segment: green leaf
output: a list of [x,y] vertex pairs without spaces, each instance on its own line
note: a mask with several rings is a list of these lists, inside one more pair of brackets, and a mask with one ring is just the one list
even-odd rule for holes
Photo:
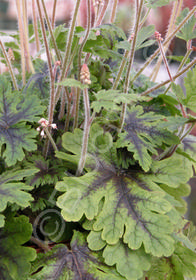
[[21,246],[29,240],[31,236],[32,232],[32,225],[28,222],[28,218],[24,216],[21,216],[16,218],[10,218],[6,220],[4,228],[0,229],[0,279],[5,280],[26,280],[29,273],[31,267],[30,262],[34,260],[36,256],[36,252],[34,249]]
[[[95,164],[96,160],[96,155],[98,151],[102,154],[106,152],[111,148],[113,144],[113,140],[111,134],[107,132],[105,134],[104,131],[99,125],[95,123],[91,127],[89,136],[88,151],[86,162],[86,166],[92,165]],[[77,165],[81,154],[82,141],[83,137],[83,131],[80,129],[76,129],[75,128],[74,133],[68,132],[64,133],[62,137],[62,144],[63,148],[69,153],[61,152],[56,152],[56,156],[60,158],[70,162],[76,165]]]
[[[27,170],[13,171],[9,171],[2,173],[0,179],[0,212],[2,212],[6,207],[8,202],[12,203],[16,203],[20,206],[22,207],[26,207],[30,205],[30,203],[29,202],[33,200],[32,196],[28,193],[24,191],[26,190],[30,190],[33,188],[23,183],[18,180],[22,180],[24,177],[29,176],[33,174],[38,171],[36,169],[30,170],[31,169]],[[3,225],[2,214],[1,216],[1,226]]]
[[193,70],[188,71],[187,74],[187,75],[184,80],[184,84],[186,89],[186,98],[183,104],[187,107],[194,112],[196,112],[196,67],[194,67]]
[[31,129],[26,123],[28,121],[32,122],[38,120],[37,115],[41,114],[42,108],[40,105],[40,101],[33,95],[29,95],[25,96],[18,92],[11,92],[11,85],[2,75],[0,78],[0,147],[6,143],[6,148],[3,155],[8,166],[15,164],[17,160],[22,160],[24,157],[24,153],[23,149],[30,151],[35,150],[36,147],[34,138],[37,134],[36,130]]
[[[165,128],[161,128],[160,124],[165,123],[164,116],[158,115],[151,112],[145,114],[141,106],[132,106],[131,110],[128,113],[127,117],[125,121],[124,132],[119,134],[119,138],[117,142],[117,147],[127,147],[128,151],[133,152],[135,160],[138,160],[140,165],[145,171],[149,170],[152,162],[152,158],[150,154],[157,154],[156,148],[163,143],[169,144],[174,144],[179,143],[178,137],[169,131]],[[172,121],[175,122],[175,119]]]
[[50,86],[49,71],[48,66],[46,62],[40,59],[36,59],[34,66],[35,70],[35,74],[32,74],[28,80],[25,87],[24,86],[23,93],[26,95],[30,95],[34,94],[35,95],[41,100],[43,105],[48,106],[48,101],[50,93]]
[[[149,25],[144,27],[138,32],[138,34],[136,42],[136,50],[137,50],[144,47],[147,42],[145,42],[147,39],[153,35],[154,35],[155,30],[155,26],[153,25]],[[154,40],[150,40],[152,41],[148,42],[147,47],[149,44],[150,42],[150,45],[154,43],[156,41]]]
[[116,245],[108,245],[102,240],[101,236],[101,232],[91,231],[87,238],[89,248],[95,251],[99,250],[105,247],[103,251],[103,255],[106,264],[111,266],[115,265],[118,272],[128,280],[136,280],[142,278],[143,272],[149,270],[150,266],[151,257],[145,253],[144,249],[142,248],[138,250],[132,250],[120,240]]
[[33,270],[38,272],[32,275],[30,279],[38,280],[49,279],[55,280],[72,279],[83,279],[112,280],[125,280],[125,278],[121,276],[112,268],[106,266],[102,261],[101,257],[97,253],[93,253],[88,249],[86,241],[83,234],[78,232],[75,232],[71,242],[70,248],[63,244],[54,246],[51,251],[44,254],[39,254],[34,264]]
[[[173,239],[171,235],[173,227],[166,214],[172,209],[171,204],[164,199],[164,193],[154,182],[161,182],[165,181],[165,183],[174,186],[173,180],[175,180],[176,173],[182,172],[182,162],[177,163],[180,169],[174,172],[166,173],[168,160],[163,160],[160,165],[154,164],[153,173],[143,173],[138,170],[120,170],[115,166],[113,161],[115,156],[110,164],[106,164],[97,158],[97,171],[90,172],[81,177],[65,177],[63,182],[57,182],[56,189],[65,193],[58,198],[57,204],[62,210],[62,215],[66,221],[79,221],[84,214],[90,220],[97,218],[92,228],[96,231],[102,231],[102,239],[112,245],[117,243],[119,239],[123,237],[124,241],[130,248],[135,250],[141,247],[143,242],[146,252],[157,256],[166,255],[171,255],[173,251]],[[104,202],[101,211],[99,211],[99,204],[104,197]],[[187,180],[187,176],[185,176],[183,181]]]
[[[186,41],[187,43],[190,40],[194,39],[196,36],[196,31],[195,27],[196,21],[195,15],[193,15],[183,26],[180,30],[175,36]],[[186,17],[189,12],[189,9],[187,8],[185,8],[181,13],[179,17],[177,18],[176,23],[177,25]]]
[[194,67],[193,70],[188,71],[187,74],[187,75],[184,80],[185,81],[184,83],[186,90],[186,96],[184,93],[182,89],[179,85],[173,84],[172,85],[172,89],[175,94],[179,100],[181,104],[188,108],[194,112],[196,112],[196,67]]
[[92,107],[95,112],[100,112],[101,109],[104,108],[108,110],[112,110],[121,111],[122,109],[121,103],[126,103],[135,102],[142,99],[137,95],[133,94],[129,94],[121,93],[117,90],[102,90],[95,94],[97,100],[92,102],[91,109]]
[[194,264],[196,261],[196,253],[189,249],[185,247],[180,243],[179,242],[176,244],[176,248],[173,255],[170,257],[166,259],[167,258],[154,259],[152,263],[152,267],[148,273],[146,275],[147,278],[151,280],[164,280],[162,279],[169,280],[183,280],[187,279],[184,277],[194,277],[196,274],[196,268]]
[[[138,33],[137,39],[136,42],[136,50],[138,50],[140,49],[151,45],[154,44],[155,40],[148,40],[150,36],[151,37],[154,34],[155,30],[155,29],[154,25],[150,25],[142,28]],[[120,41],[117,45],[118,48],[123,49],[130,51],[131,49],[131,42],[125,41]]]
[[71,87],[77,87],[81,89],[88,88],[88,85],[84,84],[83,84],[79,81],[71,78],[67,78],[61,82],[58,83],[59,85]]
[[154,8],[152,9],[168,5],[170,2],[175,1],[173,0],[146,0],[146,4],[147,2],[146,6],[149,8]]

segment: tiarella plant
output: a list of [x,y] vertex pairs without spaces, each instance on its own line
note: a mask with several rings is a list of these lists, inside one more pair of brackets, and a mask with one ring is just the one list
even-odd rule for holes
[[[165,38],[155,30],[155,26],[146,24],[150,10],[169,4],[169,0],[135,0],[129,13],[135,14],[128,35],[114,22],[118,11],[118,1],[84,1],[76,0],[70,25],[55,25],[55,18],[57,1],[54,2],[51,20],[48,14],[44,0],[32,0],[32,7],[27,7],[26,0],[16,0],[19,32],[9,36],[13,39],[7,43],[0,39],[1,61],[8,69],[0,75],[0,201],[0,280],[37,280],[41,279],[64,280],[106,279],[149,280],[176,280],[191,279],[196,276],[195,227],[184,216],[188,210],[184,198],[190,194],[189,179],[193,176],[196,163],[196,136],[190,135],[196,121],[193,113],[196,113],[196,60],[191,54],[195,49],[192,45],[192,41],[196,36],[196,8],[182,10],[183,0],[174,1],[167,32]],[[175,75],[171,74],[167,53],[171,41],[176,37],[186,42],[186,54],[182,57],[171,57],[179,62]],[[138,69],[135,60],[135,52],[153,45],[155,50]],[[161,62],[169,78],[163,82],[156,83],[156,78],[159,74]],[[32,8],[33,24],[28,24],[27,9]],[[183,89],[175,80],[185,74]],[[36,54],[31,56],[31,44],[36,45]],[[153,69],[148,78],[142,72],[147,69]],[[86,23],[86,27],[79,26],[83,19]],[[154,67],[147,68],[152,62]],[[8,34],[1,32],[1,37]]]

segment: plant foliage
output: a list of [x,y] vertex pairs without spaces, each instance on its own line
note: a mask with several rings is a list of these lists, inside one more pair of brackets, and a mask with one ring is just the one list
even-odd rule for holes
[[[155,9],[168,4],[169,0],[151,0],[135,2],[137,12],[128,29],[133,30],[131,34],[120,28],[115,20],[115,13],[121,11],[115,5],[116,1],[96,1],[94,6],[89,6],[92,1],[75,0],[75,6],[69,26],[55,24],[55,9],[58,1],[54,1],[51,21],[44,1],[32,1],[33,16],[33,24],[27,25],[25,12],[30,8],[23,5],[22,19],[18,10],[19,32],[9,35],[9,41],[4,44],[0,41],[0,61],[9,69],[0,75],[0,279],[5,280],[152,280],[185,280],[196,275],[196,231],[194,225],[187,220],[188,197],[191,191],[189,181],[195,173],[196,161],[196,137],[191,135],[196,119],[194,115],[196,106],[196,69],[194,65],[196,61],[191,55],[191,43],[195,36],[195,7],[190,11],[186,9],[180,13],[181,6],[174,2],[166,40],[162,42],[158,35],[154,39],[155,25],[149,25],[147,19],[150,9]],[[182,56],[170,56],[181,63],[175,76],[164,82],[154,82],[154,76],[158,75],[160,59],[156,59],[161,54],[167,70],[170,75],[170,66],[164,53],[174,37],[186,41],[186,54]],[[155,52],[141,67],[136,64],[135,58],[142,52],[149,52]],[[185,91],[176,81],[176,77],[187,72],[184,83]],[[152,73],[146,76],[143,72],[154,59],[155,65]],[[36,50],[36,54],[29,53],[31,43]],[[1,32],[1,37],[5,36],[6,32]],[[40,21],[36,19],[36,10]],[[176,13],[180,15],[176,21]],[[76,26],[76,22],[84,26]],[[80,20],[76,17],[79,12]]]

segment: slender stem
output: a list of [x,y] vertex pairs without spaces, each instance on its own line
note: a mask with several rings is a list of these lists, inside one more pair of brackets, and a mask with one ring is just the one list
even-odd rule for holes
[[[85,35],[79,49],[78,56],[78,66],[79,74],[81,69],[82,54],[84,46],[88,38],[90,32],[91,26],[91,0],[87,0],[87,26]],[[75,129],[78,125],[79,108],[80,98],[80,90],[81,89],[77,88],[76,99],[76,104],[75,113],[74,124],[73,128]],[[80,75],[78,75],[78,80],[80,80]]]
[[62,61],[62,58],[56,43],[56,40],[55,40],[53,32],[51,23],[50,22],[46,8],[44,1],[45,0],[41,0],[42,5],[44,12],[47,24],[50,34],[53,45],[55,52],[58,61]]
[[[164,37],[166,38],[168,37],[175,25],[175,20],[177,11],[178,3],[179,2],[175,1],[173,2],[173,6],[169,22],[169,24],[166,36]],[[162,62],[162,56],[159,56],[159,58],[152,72],[152,80],[155,82],[157,76]],[[164,46],[164,52],[165,54],[170,44],[170,42],[168,42],[168,44]]]
[[163,60],[167,71],[170,79],[172,83],[173,79],[172,77],[171,74],[167,60],[166,55],[165,57],[165,52],[164,51],[160,40],[158,40],[158,43],[159,47],[162,57]]
[[[123,58],[121,62],[121,64],[118,71],[115,81],[114,81],[112,89],[115,89],[113,90],[117,89],[121,76],[127,62],[128,54],[129,56],[129,52],[130,51],[126,50],[123,56]],[[129,44],[132,41],[133,37],[131,36],[128,40]]]
[[42,249],[42,250],[47,252],[48,251],[50,250],[49,246],[45,243],[40,240],[39,239],[32,236],[31,235],[30,241],[37,245],[38,245],[38,247]]
[[[48,67],[49,68],[50,80],[50,96],[49,107],[48,118],[49,124],[52,124],[53,120],[53,116],[55,107],[55,78],[52,67],[52,60],[50,54],[50,52],[47,40],[46,32],[43,18],[39,0],[37,0],[37,4],[40,21],[44,43],[46,51]],[[49,143],[48,138],[45,142],[43,153],[46,158],[48,150],[49,146]],[[49,128],[49,132],[51,132],[51,128]]]
[[[131,49],[129,61],[127,69],[126,78],[125,76],[124,93],[126,93],[127,95],[128,92],[130,80],[130,74],[133,63],[135,50],[136,44],[137,36],[139,29],[139,24],[142,10],[143,6],[144,0],[141,0],[137,11],[135,16],[134,33],[134,37],[133,37]],[[122,106],[122,109],[120,121],[120,131],[121,131],[124,124],[124,120],[125,120],[127,104],[125,102]],[[136,0],[136,5],[138,4]]]
[[[145,96],[154,91],[155,90],[156,90],[165,85],[171,82],[171,80],[169,79],[149,89],[141,94],[141,96]],[[189,63],[184,69],[180,71],[175,75],[171,78],[174,80],[183,74],[189,69],[196,63],[196,58],[192,60],[193,61]]]
[[0,39],[0,46],[3,52],[3,54],[7,63],[8,69],[9,67],[9,72],[11,76],[13,83],[13,87],[14,85],[15,90],[18,90],[18,87],[17,82],[15,77],[14,72],[12,68],[11,62],[7,53],[4,46],[2,41]]
[[70,116],[71,110],[71,99],[69,95],[69,93],[67,90],[67,110],[65,124],[65,129],[63,130],[67,131],[69,127]]
[[20,41],[21,57],[21,61],[22,73],[22,77],[23,85],[27,84],[26,83],[26,77],[25,70],[26,72],[25,65],[25,57],[24,40],[24,34],[22,20],[21,11],[21,7],[20,9],[21,5],[20,0],[16,0],[17,13],[18,17],[19,32],[20,36]]
[[87,26],[86,30],[85,35],[81,44],[80,45],[78,53],[78,68],[80,74],[81,66],[82,54],[84,46],[85,45],[89,35],[91,27],[91,0],[86,0],[87,2]]
[[[174,153],[178,147],[179,144],[175,144],[177,145],[172,145],[169,149],[159,156],[159,160],[165,159],[171,157]],[[189,128],[180,138],[180,142],[182,142],[182,141],[192,130],[195,124],[193,123]],[[184,131],[184,125],[181,131],[182,134]]]
[[[177,73],[180,71],[185,64],[189,57],[192,51],[192,49],[188,50],[187,51],[177,70]],[[165,96],[171,87],[171,83],[167,88],[163,94],[164,94]]]
[[108,6],[109,0],[105,0],[104,3],[104,4],[98,17],[96,21],[95,26],[97,26],[101,25],[103,19],[106,12]]
[[114,23],[116,16],[118,1],[119,0],[113,0],[112,12],[111,13],[110,22],[111,24]]
[[40,45],[39,41],[38,28],[37,22],[36,11],[35,0],[32,0],[32,6],[33,22],[34,32],[35,36],[36,48],[37,53],[41,52],[40,51]]
[[67,87],[66,86],[62,93],[61,98],[61,102],[58,118],[60,120],[62,120],[65,114],[65,110],[66,100],[66,91]]
[[148,8],[147,12],[146,10],[146,13],[142,19],[139,26],[139,29],[142,27],[146,20],[151,10],[151,8]]
[[51,132],[47,129],[49,128],[45,128],[45,130],[44,130],[53,147],[55,151],[58,151],[58,149],[52,137]]
[[75,108],[75,114],[74,119],[73,130],[78,127],[79,110],[80,100],[80,88],[78,88],[76,89],[76,93]]
[[85,165],[86,158],[88,145],[88,141],[90,129],[91,122],[90,121],[90,106],[88,93],[88,89],[87,88],[83,90],[84,105],[85,111],[85,120],[83,136],[83,140],[81,152],[81,156],[79,161],[78,168],[76,174],[76,176],[80,176],[82,172]]
[[54,29],[55,25],[55,18],[56,12],[57,0],[54,0],[53,8],[52,15],[52,21],[51,26],[52,24],[52,29]]
[[[63,62],[61,75],[59,81],[61,82],[63,79],[67,70],[67,66],[69,61],[71,50],[71,49],[73,38],[75,28],[76,20],[79,8],[80,2],[82,0],[76,0],[75,8],[74,9],[74,13],[72,19],[71,24],[68,35],[67,39],[67,43],[64,57],[64,61]],[[60,94],[60,93],[62,86],[58,85],[56,90],[55,99],[56,104],[59,98]]]
[[26,55],[27,71],[30,72],[30,71],[34,74],[35,72],[32,61],[31,62],[31,57],[29,48],[28,33],[28,22],[27,9],[27,5],[26,0],[22,0],[22,8],[23,14],[24,36],[24,42],[26,51]]
[[[190,18],[195,12],[196,10],[196,6],[193,7],[193,8],[183,20],[175,29],[165,40],[163,43],[163,46],[167,45],[167,43],[171,41],[175,35],[181,28]],[[157,49],[143,65],[138,71],[133,78],[131,82],[133,83],[133,82],[144,70],[156,57],[159,53],[159,49]]]

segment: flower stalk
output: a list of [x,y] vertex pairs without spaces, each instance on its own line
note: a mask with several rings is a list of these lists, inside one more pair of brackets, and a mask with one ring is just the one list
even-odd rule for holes
[[[76,176],[80,176],[84,168],[85,164],[88,146],[88,141],[91,123],[90,110],[90,103],[88,94],[88,90],[86,87],[83,91],[83,97],[85,113],[84,131],[83,134],[83,141],[82,146],[80,159],[78,164],[78,168],[76,174]],[[81,69],[80,78],[80,79],[82,83],[88,85],[91,83],[90,78],[90,73],[87,65],[85,64],[84,63]]]
[[[182,27],[191,17],[196,11],[196,6],[193,7],[193,8],[182,21],[174,30],[164,41],[163,44],[164,47],[173,39],[176,34]],[[160,51],[158,48],[149,58],[137,72],[131,81],[132,84],[133,82],[133,81],[137,79],[137,78],[156,57],[159,53]]]
[[[134,26],[134,30],[133,34],[134,34],[131,47],[130,56],[127,69],[125,80],[124,89],[124,93],[128,93],[129,86],[130,80],[130,74],[133,63],[135,51],[137,36],[139,29],[140,18],[141,16],[144,0],[141,0],[139,5],[138,10],[136,9],[135,22]],[[119,131],[121,131],[123,127],[126,114],[126,111],[127,105],[125,102],[122,106],[122,110],[120,120],[120,127]],[[138,2],[136,1],[135,6],[137,7]]]
[[[64,62],[63,60],[61,75],[59,80],[60,82],[65,78],[65,74],[68,70],[69,59],[70,57],[71,49],[73,38],[76,22],[76,20],[81,0],[76,0],[76,2],[72,19],[67,39],[67,43],[64,58]],[[56,91],[55,98],[55,102],[56,104],[59,98],[62,86],[60,85],[58,85]]]
[[[169,79],[147,90],[141,94],[141,96],[145,96],[158,89],[162,87],[163,86],[168,85],[166,84],[171,83],[171,80]],[[188,70],[196,63],[196,58],[192,60],[184,69],[180,71],[175,75],[172,78],[172,80],[174,80],[185,73]]]
[[17,89],[18,91],[18,87],[15,75],[14,74],[14,73],[11,63],[9,56],[6,51],[6,50],[2,41],[0,39],[0,46],[3,52],[3,54],[7,63],[7,64],[9,71],[10,74],[12,79],[13,85],[16,91]]

